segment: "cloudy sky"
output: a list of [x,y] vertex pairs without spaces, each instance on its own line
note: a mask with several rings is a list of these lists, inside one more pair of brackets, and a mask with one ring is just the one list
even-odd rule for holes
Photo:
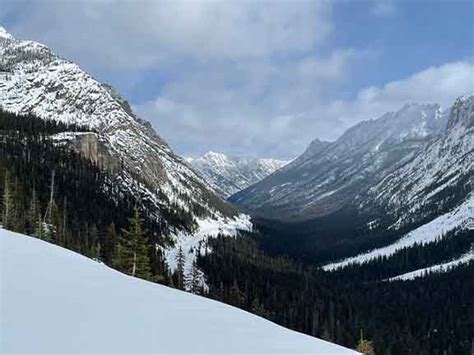
[[367,0],[307,1],[303,0],[139,1],[87,0],[83,1],[51,0],[38,1],[0,0],[0,24],[17,37],[40,41],[61,55],[74,61],[101,81],[111,83],[121,91],[141,116],[151,121],[158,132],[181,154],[194,156],[210,150],[239,155],[284,158],[291,158],[302,152],[313,138],[333,140],[354,123],[398,109],[407,102],[437,102],[447,107],[457,96],[474,92],[474,0]]

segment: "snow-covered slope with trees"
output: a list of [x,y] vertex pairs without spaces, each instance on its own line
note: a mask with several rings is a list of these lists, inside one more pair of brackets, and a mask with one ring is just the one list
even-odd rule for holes
[[470,251],[460,256],[460,257],[445,263],[433,265],[427,268],[419,269],[400,275],[393,277],[388,280],[392,281],[396,281],[400,280],[405,281],[413,280],[420,277],[424,277],[432,274],[439,273],[448,272],[454,268],[461,265],[471,262],[474,258],[474,250],[470,250]]
[[40,240],[0,229],[0,327],[1,331],[0,350],[1,354],[18,353],[134,353],[183,353],[195,353],[218,354],[231,353],[260,354],[267,353],[290,354],[357,354],[356,352],[321,340],[292,331],[233,307],[214,301],[124,275],[83,256]]
[[210,151],[199,157],[186,159],[206,180],[218,192],[225,198],[254,184],[276,171],[288,163],[288,161],[273,159],[257,158],[253,159],[227,155]]
[[466,201],[452,211],[442,215],[408,233],[394,243],[384,247],[378,248],[368,252],[333,263],[323,266],[324,270],[329,271],[348,266],[352,264],[362,264],[370,261],[382,256],[388,257],[400,250],[417,244],[422,245],[433,242],[440,238],[446,233],[458,228],[470,228],[470,223],[474,217],[474,195],[471,194]]
[[[142,120],[133,114],[128,103],[109,85],[100,83],[75,64],[58,56],[45,46],[36,42],[16,39],[0,27],[0,102],[0,108],[7,111],[22,114],[33,114],[45,120],[53,120],[85,126],[92,131],[88,134],[71,132],[56,138],[64,144],[68,143],[75,149],[114,175],[116,179],[123,187],[146,202],[160,225],[169,226],[169,236],[179,243],[177,236],[186,231],[190,237],[199,231],[200,221],[215,221],[217,229],[224,223],[234,226],[236,221],[244,218],[232,207],[215,194],[211,187],[180,157],[175,154],[168,145],[153,129],[149,123]],[[169,215],[178,216],[171,223]]]

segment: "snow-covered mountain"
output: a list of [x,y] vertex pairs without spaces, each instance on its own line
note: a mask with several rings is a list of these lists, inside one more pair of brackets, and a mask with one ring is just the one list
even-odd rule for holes
[[449,118],[441,133],[426,143],[409,162],[388,174],[376,184],[357,198],[357,203],[364,207],[374,201],[376,208],[383,208],[398,219],[392,228],[397,228],[410,223],[415,223],[416,219],[431,218],[452,210],[461,202],[470,196],[474,185],[474,96],[458,98],[449,112]]
[[199,157],[186,159],[206,180],[217,191],[225,198],[254,184],[276,171],[288,163],[288,161],[260,158],[254,159],[232,156],[227,155],[210,151]]
[[[397,112],[387,114],[376,120],[363,122],[348,130],[343,136],[333,143],[314,141],[305,153],[284,168],[253,186],[231,197],[233,201],[256,213],[271,217],[288,215],[295,219],[311,219],[314,223],[336,215],[337,223],[351,224],[351,233],[361,239],[389,236],[388,242],[376,241],[376,247],[371,249],[368,243],[352,255],[341,260],[334,260],[322,267],[327,271],[370,262],[382,257],[389,263],[389,258],[405,248],[417,246],[421,247],[439,240],[449,232],[455,235],[464,231],[472,231],[474,218],[474,96],[458,98],[450,109],[442,110],[436,105],[407,105]],[[473,248],[449,261],[450,254],[446,254],[447,262],[393,278],[403,280],[422,275],[427,271],[445,271],[452,267],[472,260]]]
[[[316,141],[299,157],[275,173],[249,188],[234,195],[229,199],[251,212],[269,217],[284,217],[290,219],[308,219],[330,214],[344,207],[352,204],[368,206],[375,200],[379,201],[378,205],[382,206],[386,202],[394,206],[398,204],[397,212],[402,208],[408,208],[406,201],[416,204],[429,197],[424,194],[430,184],[442,183],[446,186],[467,176],[468,171],[472,171],[472,155],[467,154],[473,149],[472,129],[467,126],[449,123],[452,127],[447,130],[448,123],[454,120],[455,110],[443,110],[437,105],[408,104],[397,112],[388,113],[377,119],[362,122],[349,129],[333,143]],[[473,98],[466,98],[455,104],[470,112],[469,106]],[[440,179],[441,175],[451,179],[451,181]],[[418,168],[422,166],[429,170],[423,172]]]
[[[60,57],[44,45],[36,42],[16,39],[0,27],[0,109],[20,114],[33,114],[45,120],[55,120],[87,127],[92,131],[88,134],[71,132],[55,138],[62,142],[69,142],[70,146],[112,173],[117,181],[126,189],[146,200],[160,224],[167,225],[167,211],[175,214],[186,213],[192,215],[193,225],[173,225],[169,231],[170,237],[176,241],[176,248],[196,234],[201,234],[200,227],[205,220],[206,230],[232,229],[233,235],[237,227],[247,229],[251,228],[249,218],[243,215],[239,215],[237,211],[215,194],[211,187],[180,157],[175,154],[166,142],[153,129],[149,123],[138,118],[132,111],[129,104],[109,85],[100,83],[74,63]],[[191,250],[193,244],[187,242],[185,252]]]
[[0,229],[0,294],[2,298],[0,313],[0,327],[2,334],[0,345],[0,353],[51,353],[105,353],[204,354],[265,354],[269,353],[288,354],[302,353],[350,355],[358,352],[284,328],[264,319],[225,304],[125,275],[83,256],[38,239]]

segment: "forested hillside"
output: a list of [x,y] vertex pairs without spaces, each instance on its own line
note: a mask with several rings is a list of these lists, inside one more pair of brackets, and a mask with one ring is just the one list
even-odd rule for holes
[[[474,263],[467,264],[446,274],[438,274],[408,282],[395,282],[381,281],[380,276],[400,272],[407,266],[416,267],[423,265],[427,259],[440,260],[445,258],[438,252],[441,247],[456,251],[472,242],[472,234],[465,233],[457,238],[450,237],[432,246],[433,253],[428,254],[421,248],[413,248],[405,250],[396,256],[391,270],[384,264],[378,262],[333,273],[327,273],[315,268],[303,265],[283,257],[269,257],[258,248],[258,238],[250,236],[232,239],[223,237],[209,241],[209,246],[213,252],[199,258],[199,264],[207,274],[210,287],[209,296],[244,309],[296,330],[350,347],[356,347],[362,331],[364,337],[372,341],[376,354],[406,355],[411,354],[424,355],[471,354],[473,349],[474,304],[471,297],[474,292]],[[398,260],[404,258],[406,263],[397,266]]]
[[[147,208],[148,201],[145,196],[133,194],[119,183],[120,175],[113,175],[95,165],[55,139],[58,133],[65,132],[79,135],[89,131],[86,127],[42,120],[33,116],[22,116],[0,111],[0,172],[1,220],[4,228],[38,237],[99,260],[120,270],[136,276],[169,284],[173,282],[161,250],[157,245],[165,246],[174,243],[168,236],[173,225],[187,225],[190,229],[194,228],[192,217],[180,209],[170,210],[163,207],[161,216],[157,216]],[[136,261],[133,256],[134,251],[139,256]],[[175,279],[181,277],[175,274]]]

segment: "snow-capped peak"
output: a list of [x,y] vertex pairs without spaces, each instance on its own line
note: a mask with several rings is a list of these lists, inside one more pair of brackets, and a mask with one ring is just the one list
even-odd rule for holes
[[9,33],[8,32],[4,27],[0,26],[0,38],[11,40],[15,38]]
[[289,162],[270,158],[250,158],[226,155],[226,154],[210,151],[199,157],[195,158],[187,158],[188,163],[195,167],[214,189],[220,193],[222,197],[227,197],[259,181],[282,167]]
[[231,163],[228,158],[225,154],[219,153],[213,151],[209,151],[200,158],[209,162],[212,162],[217,165],[223,166],[231,164]]
[[[271,217],[294,219],[305,219],[330,214],[350,204],[369,187],[388,176],[392,176],[392,172],[404,166],[417,155],[422,153],[424,148],[429,142],[440,140],[445,136],[449,117],[450,126],[472,127],[474,119],[474,106],[467,105],[468,100],[464,98],[462,103],[455,104],[452,110],[443,110],[438,104],[407,104],[397,111],[387,113],[378,118],[361,122],[349,129],[335,142],[325,144],[317,140],[313,142],[303,154],[285,167],[250,188],[236,194],[230,200],[255,213]],[[457,161],[443,151],[433,149],[433,157],[424,160],[421,158],[414,167],[420,170],[412,173],[421,178],[428,177],[427,171],[433,172],[434,182],[439,171],[434,169],[445,163],[446,167],[441,173],[454,172],[454,168],[448,169],[449,163]],[[469,169],[468,158],[473,155],[466,154],[463,159],[458,160],[460,170]],[[469,152],[468,139],[458,139],[463,148],[451,152]],[[400,192],[397,185],[390,191],[389,198],[395,196]],[[404,180],[409,184],[415,179],[410,175]],[[400,201],[417,201],[417,199],[406,198]],[[467,138],[467,129],[465,134],[458,137]],[[419,187],[428,185],[420,182]]]
[[452,108],[452,112],[447,125],[447,129],[448,131],[452,129],[459,124],[467,128],[474,126],[474,95],[469,96],[463,96],[458,98],[455,102]]

